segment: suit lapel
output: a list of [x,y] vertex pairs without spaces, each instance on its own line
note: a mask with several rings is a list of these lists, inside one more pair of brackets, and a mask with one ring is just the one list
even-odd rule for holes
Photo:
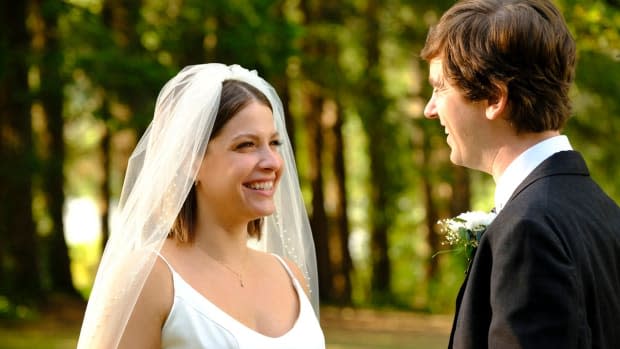
[[542,178],[555,175],[578,175],[589,176],[589,172],[586,164],[582,156],[577,151],[562,151],[552,155],[544,161],[529,175],[523,181],[515,190],[507,202],[507,204],[533,183]]
[[466,275],[464,280],[459,290],[456,300],[455,314],[454,316],[451,333],[450,335],[449,344],[448,348],[452,348],[453,344],[453,340],[455,332],[458,316],[463,297],[469,277],[474,258],[476,254],[477,248],[475,248],[472,252],[468,262],[468,265],[465,273]]
[[459,312],[467,282],[469,277],[469,273],[467,273],[465,279],[462,284],[458,293],[456,301],[455,315],[454,316],[452,327],[450,335],[448,349],[449,347],[449,349],[453,347],[453,343],[455,332],[457,325],[457,321]]

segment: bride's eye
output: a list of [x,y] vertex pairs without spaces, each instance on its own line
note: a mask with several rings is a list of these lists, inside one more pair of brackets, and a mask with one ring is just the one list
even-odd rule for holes
[[278,147],[282,145],[282,142],[278,139],[274,139],[276,140],[273,140],[269,143],[273,146]]
[[254,146],[254,143],[250,141],[246,141],[241,143],[236,146],[236,149],[242,149],[252,147]]

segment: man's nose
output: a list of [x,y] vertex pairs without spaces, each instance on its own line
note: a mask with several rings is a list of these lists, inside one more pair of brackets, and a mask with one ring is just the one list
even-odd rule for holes
[[424,116],[429,119],[435,119],[438,117],[436,109],[435,98],[436,97],[432,96],[427,103],[424,109]]

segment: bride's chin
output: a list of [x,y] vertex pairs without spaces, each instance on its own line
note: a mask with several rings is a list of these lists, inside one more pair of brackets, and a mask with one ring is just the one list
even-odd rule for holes
[[271,209],[262,211],[258,218],[264,218],[270,216],[274,213],[275,213],[275,208]]
[[267,217],[272,215],[276,211],[275,209],[275,205],[274,207],[266,208],[261,208],[255,209],[255,218],[252,219],[259,219]]

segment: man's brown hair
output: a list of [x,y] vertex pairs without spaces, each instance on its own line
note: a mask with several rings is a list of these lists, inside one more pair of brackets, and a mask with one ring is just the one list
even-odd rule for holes
[[465,0],[457,3],[442,16],[438,24],[430,30],[424,47],[421,52],[421,57],[428,61],[439,57],[443,63],[444,76],[450,84],[459,88],[467,99],[473,101],[487,100],[494,102],[503,88],[507,90],[508,119],[518,132],[537,132],[562,129],[571,112],[569,90],[574,78],[576,50],[574,41],[559,10],[549,0]]

